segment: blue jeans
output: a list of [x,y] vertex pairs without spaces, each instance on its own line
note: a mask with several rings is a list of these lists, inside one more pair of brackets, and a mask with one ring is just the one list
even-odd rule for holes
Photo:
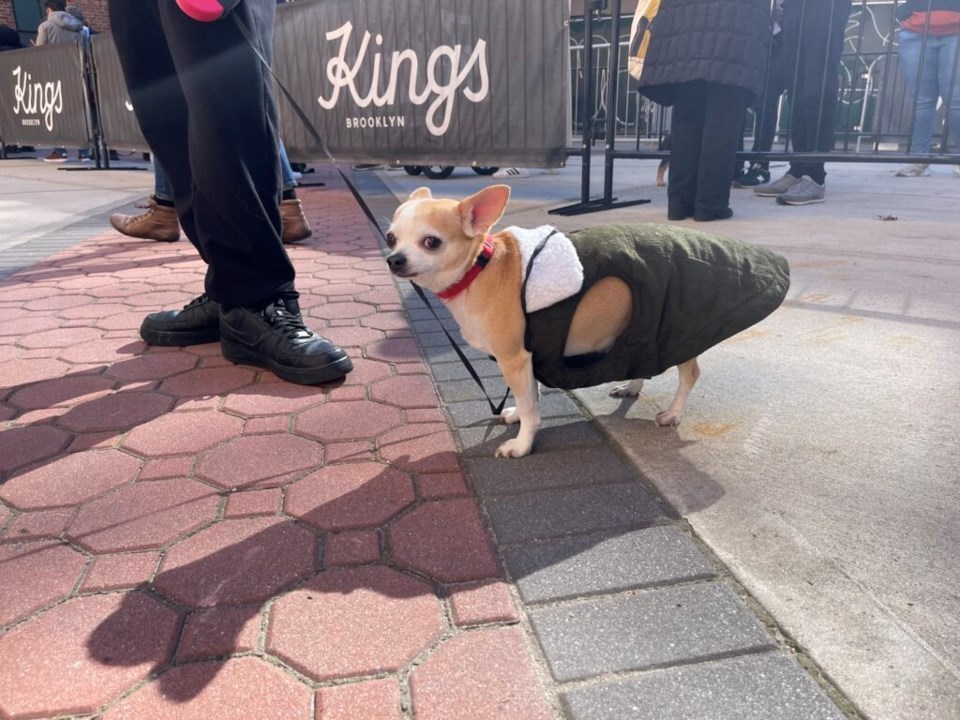
[[960,69],[957,65],[960,46],[960,35],[940,36],[927,35],[922,67],[920,59],[924,38],[922,34],[901,30],[899,38],[899,61],[904,75],[908,97],[912,100],[916,94],[915,116],[910,148],[911,154],[929,154],[936,116],[938,98],[943,98],[944,102],[950,101],[949,119],[950,143],[947,147],[953,146],[960,135]]
[[[155,174],[155,184],[154,197],[165,202],[174,203],[174,191],[168,174],[154,156]],[[281,139],[278,145],[280,160],[282,183],[282,190],[289,190],[298,186],[284,145]]]

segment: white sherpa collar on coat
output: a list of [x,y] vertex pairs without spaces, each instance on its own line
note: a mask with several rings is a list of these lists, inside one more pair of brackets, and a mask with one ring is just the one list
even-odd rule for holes
[[578,293],[582,287],[584,279],[584,271],[572,241],[549,224],[532,229],[525,229],[514,226],[505,229],[517,239],[522,261],[522,280],[526,279],[530,259],[540,242],[553,233],[542,250],[534,260],[530,278],[526,287],[526,308],[528,313],[548,307]]

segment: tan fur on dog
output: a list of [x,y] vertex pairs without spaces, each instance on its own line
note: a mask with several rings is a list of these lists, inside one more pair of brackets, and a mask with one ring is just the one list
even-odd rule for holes
[[[541,422],[538,404],[539,394],[530,354],[524,347],[526,321],[521,306],[521,258],[514,235],[504,231],[492,235],[494,250],[489,263],[466,290],[446,303],[465,339],[472,347],[494,356],[518,404],[503,411],[504,422],[521,424],[517,437],[502,444],[495,455],[516,458],[530,453]],[[419,188],[396,211],[386,239],[392,253],[386,258],[392,272],[438,294],[458,281],[472,268],[492,227],[501,219],[509,198],[510,187],[495,184],[461,201],[433,198],[428,188]],[[565,355],[578,355],[609,350],[632,318],[632,291],[622,280],[604,277],[589,290],[579,304],[569,330]],[[685,402],[699,374],[695,358],[680,366],[680,388],[671,406],[656,417],[658,425],[678,425]],[[610,395],[621,397],[637,395],[642,387],[642,379],[615,386]]]

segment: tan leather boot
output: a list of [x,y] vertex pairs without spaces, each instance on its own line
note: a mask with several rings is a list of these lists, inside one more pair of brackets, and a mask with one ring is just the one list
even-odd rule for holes
[[301,201],[295,198],[294,199],[282,200],[280,206],[282,226],[281,238],[283,243],[293,243],[310,237],[312,233],[307,219],[303,211]]
[[125,235],[132,237],[167,242],[173,242],[180,239],[180,228],[175,208],[158,205],[154,197],[150,196],[148,202],[147,209],[139,215],[126,215],[117,213],[110,215],[110,223],[114,229]]

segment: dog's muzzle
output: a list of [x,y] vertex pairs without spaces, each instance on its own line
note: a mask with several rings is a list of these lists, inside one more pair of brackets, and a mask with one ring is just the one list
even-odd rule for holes
[[390,270],[394,274],[402,277],[407,275],[409,271],[408,267],[407,258],[405,254],[401,252],[395,252],[386,257],[386,261]]

